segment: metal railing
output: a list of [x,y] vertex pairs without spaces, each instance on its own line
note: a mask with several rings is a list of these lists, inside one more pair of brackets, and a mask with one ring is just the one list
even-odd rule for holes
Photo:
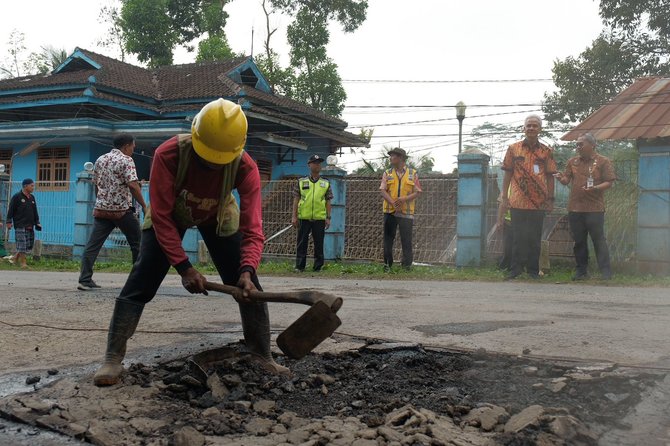
[[[605,192],[605,229],[612,263],[622,264],[634,258],[637,245],[637,207],[639,194],[638,177],[638,161],[634,159],[613,160],[614,167],[617,174],[617,180],[612,188]],[[574,242],[570,234],[567,213],[567,208],[570,191],[570,185],[564,186],[557,182],[555,193],[555,208],[545,219],[545,227],[543,233],[544,239],[549,241],[549,256],[556,258],[572,259]],[[493,174],[489,179],[489,191],[487,213],[487,222],[490,236],[487,241],[487,253],[490,258],[496,258],[502,254],[502,233],[491,231],[496,222],[497,210],[497,200],[501,178]]]
[[[456,231],[456,201],[457,179],[451,175],[421,179],[421,185],[424,191],[417,200],[416,205],[413,240],[415,261],[422,263],[445,262],[445,252]],[[383,221],[382,200],[379,189],[381,177],[347,177],[345,181],[347,190],[346,203],[345,238],[344,258],[350,260],[368,260],[381,261],[383,257]],[[295,178],[267,182],[263,190],[263,228],[267,239],[291,223],[291,215],[295,184]],[[266,244],[264,254],[274,256],[294,256],[296,247],[296,230],[289,230]],[[394,258],[400,259],[401,253],[399,236],[397,236],[394,251]],[[311,256],[312,247],[310,242],[309,252]]]
[[[417,198],[414,218],[413,245],[414,261],[418,263],[445,263],[451,261],[445,254],[456,233],[457,195],[457,177],[446,176],[419,178],[423,193]],[[351,177],[346,179],[347,185],[347,193],[345,243],[345,259],[381,261],[383,258],[383,203],[380,191],[380,177]],[[399,261],[401,257],[400,238],[397,234],[394,246],[394,259]]]

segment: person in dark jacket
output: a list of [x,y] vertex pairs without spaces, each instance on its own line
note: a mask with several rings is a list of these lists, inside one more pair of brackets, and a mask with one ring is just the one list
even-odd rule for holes
[[35,236],[35,230],[41,231],[42,227],[40,221],[35,198],[33,194],[35,187],[33,179],[24,179],[22,183],[22,190],[14,195],[9,204],[6,222],[8,230],[14,227],[16,246],[16,253],[8,259],[12,263],[18,262],[21,268],[27,268],[27,261],[26,257],[27,253],[31,252],[34,244]]

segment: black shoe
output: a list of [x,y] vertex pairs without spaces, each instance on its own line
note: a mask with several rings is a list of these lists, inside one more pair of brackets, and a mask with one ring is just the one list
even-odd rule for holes
[[299,273],[303,273],[304,271],[304,269],[296,268],[294,268],[294,272]]
[[383,268],[383,271],[386,273],[390,273],[391,271],[391,266],[385,264]]
[[313,272],[320,272],[322,269],[322,267],[314,267],[313,270]]
[[92,280],[89,282],[79,282],[79,285],[77,285],[77,289],[81,291],[89,291],[95,288],[103,288]]
[[612,274],[610,271],[606,271],[608,272],[603,272],[601,275],[601,280],[607,281],[612,280],[613,275]]
[[530,274],[528,275],[531,280],[540,280],[541,278],[542,277],[538,274]]
[[582,281],[590,279],[587,273],[577,273],[572,277],[572,281]]

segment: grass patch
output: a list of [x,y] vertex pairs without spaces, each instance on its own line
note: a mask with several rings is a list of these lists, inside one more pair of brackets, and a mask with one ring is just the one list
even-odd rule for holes
[[[64,272],[79,272],[81,264],[78,261],[54,258],[42,258],[39,260],[28,258],[28,265],[31,271]],[[133,264],[129,261],[96,262],[94,272],[128,273]],[[0,270],[20,270],[19,266],[13,265],[6,261],[0,261]]]
[[[396,265],[390,273],[385,272],[382,264],[370,263],[328,262],[320,272],[313,272],[307,268],[304,273],[294,272],[294,263],[290,261],[282,261],[274,260],[261,263],[258,274],[273,276],[316,277],[350,279],[407,280],[460,281],[499,282],[505,280],[505,273],[492,266],[485,266],[477,268],[460,268],[445,265],[425,266],[414,266],[409,272]],[[617,286],[670,287],[670,277],[622,273],[615,275],[612,281],[603,281],[596,276],[589,280],[578,283]],[[538,281],[532,280],[523,275],[514,281],[538,283],[573,283],[572,278],[574,271],[571,266],[561,265],[554,268]]]
[[[450,281],[499,282],[504,280],[505,274],[490,265],[477,268],[458,268],[446,265],[424,266],[414,266],[409,272],[396,265],[391,272],[385,272],[381,263],[344,262],[328,262],[320,272],[313,272],[309,269],[302,273],[294,272],[294,264],[292,260],[269,260],[261,263],[258,273],[262,276],[308,277],[320,277],[336,279],[410,280]],[[611,281],[602,281],[596,277],[580,283],[613,286],[670,287],[670,277],[624,273],[617,273]],[[29,264],[32,271],[77,272],[81,269],[78,261],[49,258],[43,258],[38,261],[30,259]],[[515,281],[545,283],[572,283],[573,269],[566,264],[556,266],[539,281],[531,281],[525,275]],[[95,272],[120,273],[127,274],[132,266],[129,260],[115,260],[106,262],[98,262],[95,266]],[[217,274],[213,264],[196,266],[203,274]],[[17,266],[1,261],[0,270],[19,270]]]

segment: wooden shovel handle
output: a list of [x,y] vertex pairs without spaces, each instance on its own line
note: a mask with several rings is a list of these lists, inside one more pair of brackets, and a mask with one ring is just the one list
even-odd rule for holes
[[[290,303],[296,303],[311,306],[320,301],[328,305],[333,312],[337,312],[341,307],[343,302],[342,298],[316,291],[309,291],[290,292],[270,292],[252,291],[248,294],[251,299],[261,302]],[[240,288],[234,286],[216,283],[208,281],[205,287],[207,290],[219,292],[234,296],[241,292]]]

